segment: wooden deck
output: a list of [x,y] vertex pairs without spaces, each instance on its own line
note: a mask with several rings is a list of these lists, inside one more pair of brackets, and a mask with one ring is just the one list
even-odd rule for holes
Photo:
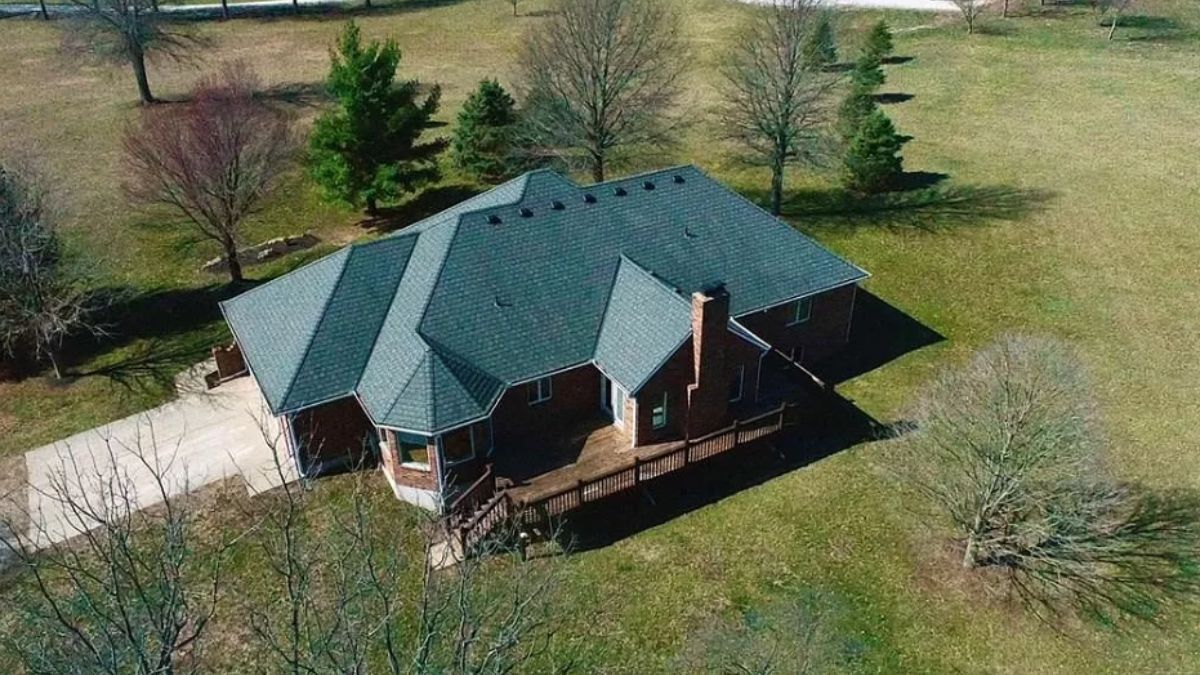
[[499,480],[511,483],[508,493],[516,502],[531,502],[577,484],[581,481],[605,474],[634,462],[636,458],[658,454],[669,448],[681,446],[683,441],[656,444],[633,448],[629,436],[606,419],[597,417],[555,433],[546,433],[544,441],[531,440],[513,448],[498,448],[495,461],[496,473]]

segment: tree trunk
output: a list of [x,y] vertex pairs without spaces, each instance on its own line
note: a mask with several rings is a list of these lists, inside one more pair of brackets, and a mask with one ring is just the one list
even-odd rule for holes
[[598,154],[593,154],[592,167],[593,181],[598,183],[605,181],[605,161],[603,156]]
[[228,20],[230,17],[228,4],[228,0],[221,0],[222,10],[222,16],[224,20]]
[[42,20],[49,20],[47,8],[45,0],[39,0],[40,13]]
[[366,210],[368,215],[374,217],[378,215],[378,205],[376,196],[372,195],[366,198]]
[[372,7],[372,0],[365,0],[364,5],[365,9],[371,9]]
[[228,239],[223,243],[230,279],[232,283],[239,283],[243,281],[244,277],[238,254],[236,243],[232,239]]
[[299,13],[299,0],[292,0],[293,8],[295,13]]
[[771,192],[771,211],[772,215],[779,216],[782,208],[782,202],[784,175],[784,164],[781,158],[775,158],[772,163]]
[[1118,26],[1119,14],[1114,14],[1112,20],[1109,32],[1107,38],[1109,41],[1113,40]]
[[155,102],[147,77],[144,54],[139,46],[133,50],[130,56],[130,61],[136,78],[140,99],[143,104],[150,104]]
[[157,12],[159,11],[159,1],[157,0],[151,0],[152,11]]
[[1009,18],[1009,0],[1004,0],[1002,7],[1002,18]]
[[48,347],[46,351],[47,357],[51,364],[54,377],[57,381],[62,379],[62,374],[55,349]]

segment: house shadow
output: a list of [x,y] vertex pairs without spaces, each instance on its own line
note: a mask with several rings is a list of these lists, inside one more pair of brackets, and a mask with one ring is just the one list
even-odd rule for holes
[[408,201],[398,205],[381,208],[378,214],[361,222],[360,226],[375,233],[386,233],[398,231],[414,223],[441,212],[481,193],[480,189],[468,185],[459,184],[433,187],[422,192]]
[[837,385],[877,369],[910,353],[947,340],[944,336],[866,289],[860,288],[856,295],[852,319],[850,340],[846,347],[833,356],[810,366],[810,370],[828,384]]
[[554,535],[563,549],[573,553],[602,548],[763,483],[805,467],[866,441],[893,436],[894,432],[838,395],[836,400],[814,414],[799,427],[790,427],[772,439],[750,444],[642,485],[639,490],[627,491],[572,511],[555,524]]
[[[794,392],[805,391],[798,420],[789,418],[789,424],[779,436],[734,450],[643,484],[639,490],[626,491],[570,512],[551,528],[565,550],[578,551],[600,548],[819,461],[864,442],[900,436],[911,428],[904,422],[885,425],[831,387],[817,388],[808,376],[776,359],[770,371],[791,381]],[[944,336],[869,291],[860,289],[856,298],[850,343],[836,356],[807,368],[828,385],[835,385],[877,369],[905,355],[945,340]]]

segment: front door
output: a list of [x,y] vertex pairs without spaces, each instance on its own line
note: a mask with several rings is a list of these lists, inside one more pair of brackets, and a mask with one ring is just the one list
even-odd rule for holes
[[625,394],[621,387],[607,377],[602,377],[601,408],[611,416],[615,424],[622,425],[625,403]]

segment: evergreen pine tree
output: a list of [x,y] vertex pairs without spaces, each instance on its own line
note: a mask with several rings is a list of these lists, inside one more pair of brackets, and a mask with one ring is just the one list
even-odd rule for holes
[[879,109],[873,91],[857,86],[852,86],[850,92],[839,107],[836,128],[843,141],[849,143],[861,127],[864,120]]
[[458,116],[458,122],[452,139],[452,159],[456,166],[474,177],[485,180],[499,180],[511,173],[512,145],[518,117],[514,100],[496,80],[484,80],[466,101]]
[[829,11],[820,14],[814,27],[806,39],[803,46],[805,63],[809,68],[820,69],[833,65],[837,59],[837,52],[834,31]]
[[402,54],[394,41],[363,43],[358,25],[350,21],[331,55],[332,63],[327,85],[338,105],[317,120],[310,141],[310,172],[329,197],[359,207],[365,206],[368,213],[375,215],[379,201],[393,200],[440,178],[435,157],[446,146],[443,141],[419,142],[439,106],[440,88],[435,85],[425,99],[418,102],[419,84],[415,79],[396,83],[395,75]]
[[877,109],[866,118],[850,142],[844,162],[844,179],[846,187],[861,192],[881,192],[893,186],[895,180],[902,172],[902,159],[899,154],[905,141],[900,137],[891,121],[882,111]]
[[865,52],[873,55],[881,61],[891,54],[894,48],[891,30],[886,21],[881,20],[872,26],[872,28],[868,34],[865,48]]
[[886,78],[882,68],[882,62],[881,57],[868,48],[857,60],[851,74],[852,86],[872,93],[883,84]]

